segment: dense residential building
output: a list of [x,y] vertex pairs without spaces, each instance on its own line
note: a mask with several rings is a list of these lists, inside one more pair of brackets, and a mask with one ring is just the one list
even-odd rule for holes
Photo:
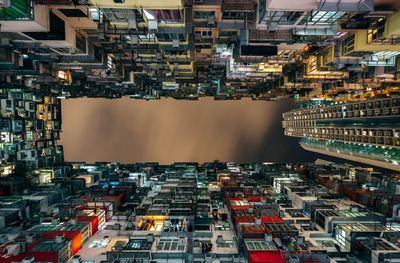
[[49,94],[48,96],[42,95],[26,87],[18,88],[9,88],[3,88],[0,93],[1,117],[1,140],[0,144],[1,148],[2,170],[2,176],[13,173],[15,168],[19,168],[23,171],[30,171],[41,168],[48,168],[63,163],[63,151],[62,146],[56,143],[60,139],[61,121],[61,105],[60,100]]
[[312,0],[285,1],[269,0],[229,0],[115,1],[63,0],[59,1],[31,0],[4,0],[0,12],[0,49],[3,54],[0,61],[3,79],[8,83],[15,83],[33,86],[46,86],[58,91],[62,97],[78,97],[83,96],[116,98],[125,95],[150,100],[165,96],[181,99],[196,99],[202,96],[213,96],[217,99],[236,99],[249,96],[254,99],[272,99],[285,96],[305,99],[309,97],[342,99],[363,97],[380,96],[399,92],[394,88],[398,83],[400,45],[398,45],[400,16],[397,0],[326,1]]
[[[400,262],[400,32],[400,0],[0,0],[0,263],[11,263],[250,263],[319,263],[364,262],[379,263]],[[298,138],[302,148],[320,154],[315,162],[299,163],[294,159],[289,163],[261,163],[259,157],[251,163],[219,162],[176,162],[172,164],[153,162],[130,163],[69,161],[64,159],[64,147],[60,143],[62,128],[62,101],[86,97],[116,99],[123,97],[146,100],[168,98],[192,100],[210,96],[216,100],[274,100],[286,99],[299,107],[284,114],[279,133]],[[108,115],[102,109],[90,118],[90,137],[105,127],[93,125],[92,120]],[[233,148],[240,152],[247,141],[239,136]],[[337,157],[352,163],[328,162],[320,156]],[[224,121],[218,139],[231,133]],[[98,150],[81,147],[88,155]],[[110,138],[110,145],[119,140],[127,138]],[[262,133],[271,137],[270,126]],[[78,117],[83,111],[77,107],[74,113]],[[258,119],[259,112],[247,116]],[[163,131],[156,131],[166,136],[175,136]],[[157,124],[148,115],[148,123]],[[176,150],[172,144],[167,154]],[[188,118],[198,118],[187,112]]]
[[388,174],[350,165],[322,164],[242,164],[214,162],[205,164],[191,163],[176,163],[169,165],[154,163],[121,164],[101,163],[94,164],[78,163],[65,163],[69,168],[53,182],[42,183],[40,188],[0,198],[0,258],[2,262],[109,262],[134,260],[144,262],[203,262],[209,260],[217,260],[227,262],[314,262],[344,262],[348,260],[359,262],[384,262],[388,259],[397,260],[399,256],[399,182]]
[[291,111],[284,114],[283,126],[285,129],[285,135],[303,138],[300,143],[304,149],[339,157],[355,161],[368,163],[390,169],[399,170],[400,154],[399,148],[400,144],[399,113],[400,97],[391,97],[383,99],[372,99],[363,101],[326,105],[314,106],[309,108]]

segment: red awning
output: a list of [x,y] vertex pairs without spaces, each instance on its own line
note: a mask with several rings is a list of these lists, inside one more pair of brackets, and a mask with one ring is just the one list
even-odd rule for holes
[[260,196],[250,196],[247,198],[248,202],[261,202],[263,198]]
[[275,250],[273,251],[250,251],[249,254],[249,263],[286,263],[286,261],[282,255],[281,255],[280,251]]
[[235,216],[234,219],[235,222],[238,223],[253,223],[255,219],[255,216]]
[[250,205],[233,205],[232,208],[233,210],[238,211],[242,211],[247,210],[251,207],[253,206]]
[[281,218],[277,216],[261,216],[261,219],[262,223],[285,223],[285,221]]

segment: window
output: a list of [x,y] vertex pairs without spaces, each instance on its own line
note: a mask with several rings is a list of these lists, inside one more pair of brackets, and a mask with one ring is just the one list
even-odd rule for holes
[[385,24],[386,20],[384,18],[380,18],[380,19],[371,24],[371,25],[367,32],[367,42],[368,44],[378,39],[383,37],[385,29]]
[[85,36],[78,32],[76,32],[76,48],[82,52],[83,53],[85,53],[87,48],[87,44],[86,42],[87,40]]
[[196,19],[208,19],[209,16],[215,16],[215,11],[194,11],[193,14],[193,18]]
[[66,80],[64,79],[66,79],[66,75],[65,71],[61,71],[61,69],[58,73],[58,78]]
[[349,37],[342,41],[341,52],[342,50],[342,55],[346,55],[350,53],[354,50],[355,38],[355,36],[354,35],[350,35]]
[[204,31],[195,31],[195,36],[197,37],[206,38],[210,38],[212,35],[212,31],[208,30]]
[[345,12],[325,11],[312,11],[300,21],[300,25],[308,24],[309,25],[329,25],[334,23],[345,14]]
[[169,23],[178,23],[182,22],[182,15],[180,10],[154,10],[154,14],[158,21],[158,22]]
[[245,13],[243,12],[224,12],[222,16],[222,19],[244,19],[245,17]]
[[158,41],[163,42],[172,42],[172,41],[177,39],[182,42],[186,41],[185,36],[184,34],[172,34],[165,33],[161,34],[156,34]]
[[114,70],[114,58],[109,54],[108,53],[107,60],[107,69],[111,71]]
[[8,7],[0,8],[0,20],[31,20],[34,18],[33,9],[33,5],[32,0],[12,0],[10,6]]
[[265,16],[264,21],[269,22],[283,24],[288,25],[292,25],[305,13],[302,11],[268,11]]
[[235,36],[237,35],[237,31],[220,31],[219,34],[220,37],[226,37]]
[[143,16],[141,14],[138,10],[134,9],[128,9],[108,8],[103,8],[99,10],[110,22],[126,22],[130,20],[131,19],[136,19],[136,22],[139,23],[144,22]]
[[283,13],[282,20],[281,18],[280,23],[287,24],[294,24],[303,14],[303,12],[301,11],[284,11]]

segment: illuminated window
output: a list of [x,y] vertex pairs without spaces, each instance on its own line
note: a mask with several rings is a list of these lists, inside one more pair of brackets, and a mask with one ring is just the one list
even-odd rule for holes
[[113,69],[114,71],[114,59],[111,54],[108,54],[107,57],[107,69],[112,71]]
[[66,72],[64,71],[60,71],[62,70],[58,71],[58,78],[63,79],[65,80],[66,78]]
[[368,44],[373,42],[374,41],[383,37],[385,29],[385,24],[386,20],[384,18],[380,18],[380,19],[371,24],[371,25],[367,32],[367,42]]

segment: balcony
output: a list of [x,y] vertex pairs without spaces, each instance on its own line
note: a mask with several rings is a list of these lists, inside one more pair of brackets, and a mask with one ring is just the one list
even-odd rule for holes
[[47,6],[39,5],[33,5],[32,1],[26,0],[16,0],[11,2],[11,6],[2,8],[0,9],[1,32],[44,32],[48,30],[49,23],[48,14],[48,10]]
[[268,41],[273,42],[283,42],[291,40],[293,36],[292,31],[288,30],[281,30],[274,32],[270,32],[258,30],[250,30],[249,33],[249,38],[250,42],[264,42]]

